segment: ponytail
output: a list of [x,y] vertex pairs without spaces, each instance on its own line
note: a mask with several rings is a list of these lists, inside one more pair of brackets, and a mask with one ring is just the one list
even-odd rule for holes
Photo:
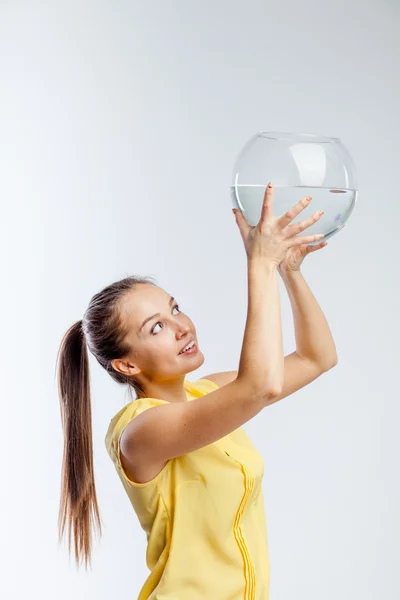
[[91,406],[88,353],[85,338],[82,328],[82,321],[78,321],[67,331],[62,340],[59,351],[58,387],[64,442],[61,482],[61,497],[59,510],[58,527],[59,543],[61,540],[68,521],[68,547],[71,552],[71,542],[73,533],[75,561],[78,566],[81,558],[85,561],[85,568],[91,564],[91,541],[92,520],[96,522],[101,537],[101,526],[94,479],[92,429]]

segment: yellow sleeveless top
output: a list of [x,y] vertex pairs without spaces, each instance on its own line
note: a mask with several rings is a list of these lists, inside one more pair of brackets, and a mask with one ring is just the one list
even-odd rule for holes
[[[146,563],[150,573],[139,593],[137,600],[269,600],[270,568],[262,480],[264,473],[263,459],[241,427],[213,443],[182,456],[171,459],[154,479],[145,483],[136,483],[129,479],[122,466],[119,454],[119,443],[122,432],[129,422],[143,411],[166,402],[156,398],[139,398],[124,406],[111,420],[105,439],[106,447],[147,538]],[[206,379],[199,379],[194,383],[184,380],[188,401],[218,389],[218,385]]]

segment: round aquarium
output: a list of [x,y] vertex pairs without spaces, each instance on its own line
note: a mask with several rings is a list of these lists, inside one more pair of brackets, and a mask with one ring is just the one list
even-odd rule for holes
[[255,226],[259,222],[266,187],[270,180],[274,186],[274,202],[273,215],[277,217],[288,211],[305,196],[312,196],[312,202],[293,219],[292,224],[310,217],[318,210],[323,210],[324,214],[321,219],[298,235],[310,235],[323,233],[325,237],[311,243],[318,244],[334,235],[341,230],[352,212],[357,199],[357,184],[354,163],[349,153],[339,138],[328,137],[312,134],[272,132],[259,132],[246,143],[235,162],[231,190],[232,205],[242,213],[250,225]]

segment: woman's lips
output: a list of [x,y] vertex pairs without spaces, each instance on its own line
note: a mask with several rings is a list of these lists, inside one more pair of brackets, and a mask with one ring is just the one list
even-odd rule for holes
[[186,356],[195,354],[197,351],[198,350],[197,345],[195,342],[194,345],[188,351],[178,354],[180,356]]

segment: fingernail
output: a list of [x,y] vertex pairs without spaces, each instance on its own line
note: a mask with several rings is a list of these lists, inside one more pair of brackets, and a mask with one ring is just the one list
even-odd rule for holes
[[273,186],[272,182],[269,182],[268,187],[270,188],[274,187]]

